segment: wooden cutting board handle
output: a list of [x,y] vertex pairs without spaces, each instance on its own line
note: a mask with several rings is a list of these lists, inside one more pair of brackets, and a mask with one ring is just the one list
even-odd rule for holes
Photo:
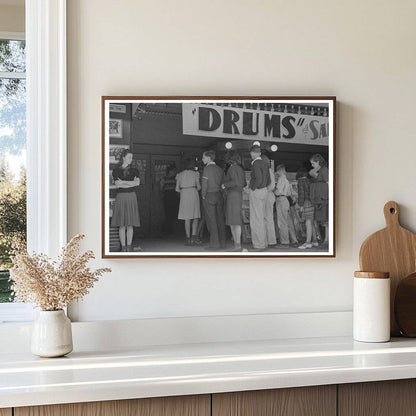
[[399,220],[400,209],[398,204],[393,201],[389,201],[384,206],[384,213],[386,224],[385,228],[376,232],[368,237],[362,244],[359,257],[360,263],[360,267],[362,271],[381,271],[390,273],[391,287],[391,331],[392,335],[399,335],[399,329],[395,320],[394,313],[394,301],[397,286],[401,280],[410,274],[416,271],[416,235],[402,227]]
[[394,201],[390,201],[385,204],[384,209],[384,214],[386,222],[386,226],[389,227],[400,227],[399,216],[399,208],[398,204]]

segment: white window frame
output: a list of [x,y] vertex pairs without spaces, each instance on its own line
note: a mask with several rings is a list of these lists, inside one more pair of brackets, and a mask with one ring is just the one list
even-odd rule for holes
[[[27,242],[29,251],[41,252],[56,258],[62,246],[67,242],[67,85],[66,57],[66,0],[26,0],[25,6],[26,36],[27,124]],[[8,322],[26,322],[34,319],[34,309],[29,305],[12,303],[0,305],[1,320]]]
[[25,33],[23,32],[14,32],[0,31],[0,39],[15,40],[25,40]]

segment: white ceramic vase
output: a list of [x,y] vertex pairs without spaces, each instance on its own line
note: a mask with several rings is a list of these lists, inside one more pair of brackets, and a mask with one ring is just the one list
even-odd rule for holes
[[34,322],[32,335],[31,350],[32,353],[41,357],[46,357],[50,358],[63,356],[69,353],[73,350],[71,322],[62,309],[57,311],[39,311],[38,317]]

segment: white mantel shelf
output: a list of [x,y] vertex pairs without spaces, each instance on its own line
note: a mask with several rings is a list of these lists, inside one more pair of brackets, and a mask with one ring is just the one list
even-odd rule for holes
[[106,351],[77,351],[64,358],[52,359],[41,359],[25,353],[0,355],[0,407],[14,407],[34,405],[108,400],[252,390],[411,378],[416,377],[416,340],[397,338],[388,343],[373,344],[357,343],[346,337],[210,343],[156,346],[143,346],[135,349]]

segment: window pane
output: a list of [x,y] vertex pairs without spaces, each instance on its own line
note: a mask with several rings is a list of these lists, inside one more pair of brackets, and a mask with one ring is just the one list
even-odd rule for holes
[[13,245],[20,240],[26,241],[26,174],[25,170],[26,156],[26,81],[22,79],[4,79],[0,80],[0,302],[7,302],[12,301],[8,271],[11,266],[10,255]]
[[[9,155],[16,156],[25,151],[26,141],[26,79],[0,79],[0,151],[1,159],[5,158]],[[14,162],[14,158],[9,160]]]
[[0,39],[0,72],[25,72],[26,70],[25,42],[26,41],[20,40],[4,40]]

